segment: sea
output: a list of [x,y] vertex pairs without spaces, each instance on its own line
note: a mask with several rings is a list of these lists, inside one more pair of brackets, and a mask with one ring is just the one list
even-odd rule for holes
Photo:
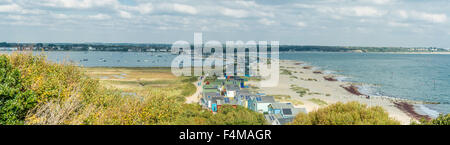
[[[338,75],[339,81],[345,81],[359,83],[359,91],[365,94],[379,96],[384,96],[419,101],[430,102],[425,104],[416,105],[416,111],[423,114],[435,117],[442,113],[450,113],[450,55],[442,54],[407,54],[385,53],[359,53],[337,52],[280,52],[280,59],[302,61],[319,69],[327,73]],[[169,67],[172,61],[176,56],[169,53],[159,52],[118,52],[96,51],[48,51],[46,52],[34,52],[34,54],[46,53],[48,60],[59,62],[71,62],[84,67]],[[1,51],[0,53],[11,53],[11,51]]]

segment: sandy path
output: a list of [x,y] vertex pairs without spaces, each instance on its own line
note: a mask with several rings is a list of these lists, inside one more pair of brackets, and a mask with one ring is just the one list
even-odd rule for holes
[[[187,104],[194,103],[198,103],[200,99],[201,93],[203,89],[203,82],[204,78],[201,80],[197,81],[193,83],[196,87],[197,86],[196,92],[192,95],[186,98],[186,102],[184,103],[189,103]],[[200,81],[201,85],[199,87],[198,84]]]

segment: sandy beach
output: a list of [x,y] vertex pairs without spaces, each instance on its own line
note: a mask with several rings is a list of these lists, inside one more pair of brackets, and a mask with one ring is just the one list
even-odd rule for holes
[[[345,82],[334,79],[337,75],[324,73],[320,70],[315,70],[314,66],[307,65],[303,62],[287,60],[280,60],[280,77],[278,85],[276,87],[264,88],[259,88],[258,91],[267,95],[282,96],[291,96],[283,101],[299,102],[298,103],[294,103],[296,107],[304,107],[309,112],[336,102],[344,102],[355,101],[372,106],[381,106],[388,112],[390,117],[394,118],[404,124],[409,124],[415,117],[411,112],[412,110],[403,109],[409,107],[398,107],[398,102],[402,102],[410,104],[414,104],[419,102],[398,99],[385,96],[371,96],[369,98],[363,94],[357,96],[351,89],[353,84],[349,82]],[[248,83],[256,85],[256,82],[250,82]]]

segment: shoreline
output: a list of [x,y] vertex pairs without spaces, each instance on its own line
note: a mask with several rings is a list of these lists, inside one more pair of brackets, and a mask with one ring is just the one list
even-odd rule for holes
[[[258,88],[257,91],[268,95],[282,95],[291,97],[289,101],[302,102],[294,106],[298,107],[302,107],[306,108],[307,112],[310,112],[337,102],[346,102],[355,101],[370,106],[379,106],[383,108],[388,112],[389,116],[399,121],[403,125],[411,124],[411,121],[418,121],[422,116],[429,120],[431,117],[427,115],[421,115],[414,110],[414,104],[424,104],[425,102],[404,99],[387,96],[374,96],[361,93],[358,88],[360,83],[347,82],[336,79],[338,77],[343,77],[338,75],[330,73],[321,73],[325,70],[317,70],[312,66],[302,61],[288,60],[280,60],[280,73],[279,82],[276,87],[266,88]],[[301,88],[307,92],[300,95],[297,88]],[[320,100],[326,103],[326,105],[317,102],[314,100]],[[249,84],[256,85],[258,82],[249,82]]]

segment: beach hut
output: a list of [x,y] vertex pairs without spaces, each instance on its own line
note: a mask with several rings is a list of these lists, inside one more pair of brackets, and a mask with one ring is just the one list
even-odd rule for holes
[[251,110],[262,113],[267,113],[269,111],[268,106],[273,103],[275,103],[275,100],[273,96],[253,96],[255,97],[251,97],[248,101],[248,108]]
[[295,116],[296,115],[301,112],[304,113],[306,113],[306,109],[304,108],[294,108],[294,106],[290,103],[273,103],[268,106],[269,111],[269,114],[278,114],[282,116],[284,118],[294,118]]

